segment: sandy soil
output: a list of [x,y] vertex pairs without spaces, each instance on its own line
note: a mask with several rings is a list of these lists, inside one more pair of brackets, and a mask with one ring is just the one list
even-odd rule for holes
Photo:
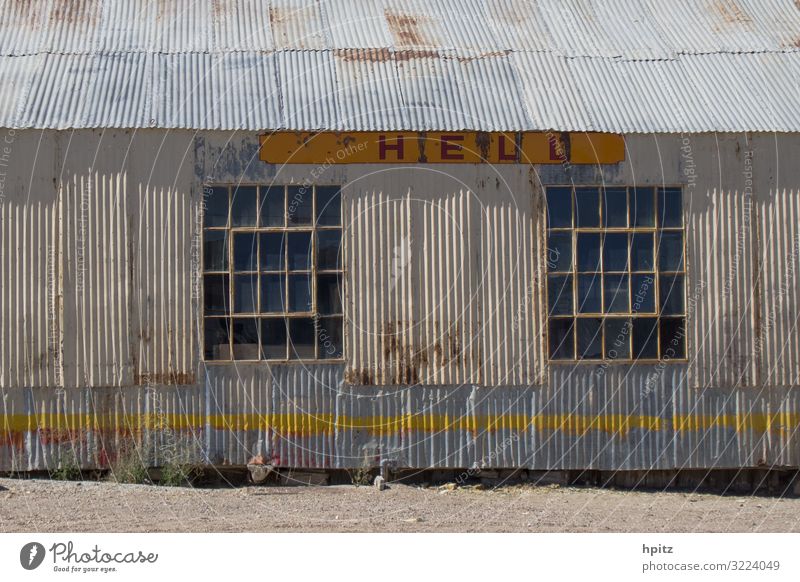
[[176,488],[96,482],[70,482],[0,479],[0,532],[114,531],[119,532],[282,532],[286,531],[381,532],[646,532],[800,532],[800,499],[728,496],[675,492],[636,492],[569,487],[520,485],[490,490],[393,485],[382,493],[371,487],[338,486],[318,487],[298,487]]

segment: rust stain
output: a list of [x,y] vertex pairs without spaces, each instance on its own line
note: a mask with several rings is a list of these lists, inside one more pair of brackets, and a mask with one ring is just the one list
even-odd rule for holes
[[463,55],[457,56],[458,61],[464,63],[470,62],[486,58],[503,58],[509,55],[511,51],[509,50],[500,50],[498,51],[491,51],[482,53],[478,53],[471,55]]
[[719,12],[725,22],[730,24],[741,23],[750,23],[753,21],[748,14],[744,11],[742,7],[737,4],[735,0],[716,0],[714,4],[715,9]]
[[77,24],[86,23],[94,25],[97,21],[98,13],[98,0],[84,0],[80,1],[66,1],[58,3],[53,6],[50,14],[51,20],[65,22],[71,24]]
[[151,373],[146,372],[142,373],[137,372],[134,376],[134,384],[142,386],[157,385],[194,385],[196,381],[195,375],[192,373],[181,372]]
[[390,30],[396,44],[400,46],[417,46],[427,44],[421,30],[419,29],[420,21],[425,17],[411,15],[393,11],[387,8],[384,14]]
[[287,14],[287,12],[281,8],[274,6],[270,6],[269,11],[270,22],[273,24],[281,24],[286,22],[290,20],[290,14]]
[[386,62],[392,60],[392,54],[390,50],[386,48],[381,48],[377,49],[335,49],[334,55],[343,61],[350,62]]

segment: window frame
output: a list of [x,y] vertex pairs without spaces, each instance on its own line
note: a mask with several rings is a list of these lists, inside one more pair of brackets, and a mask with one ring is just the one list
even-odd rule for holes
[[[345,301],[346,270],[344,263],[345,251],[343,190],[345,184],[317,184],[239,182],[203,184],[203,205],[201,209],[200,276],[201,340],[200,353],[202,362],[209,364],[260,363],[275,364],[341,364],[346,360]],[[258,359],[234,357],[234,322],[238,320],[257,320]],[[261,337],[263,320],[285,321],[286,333],[286,351],[284,358],[265,358]],[[293,319],[311,319],[314,330],[314,357],[292,357],[293,350],[288,323]],[[340,282],[341,313],[320,314],[318,310],[318,275],[338,275]],[[210,275],[228,276],[227,310],[225,314],[206,314],[205,295],[205,278]],[[206,320],[222,320],[228,323],[228,359],[210,359],[206,357]],[[255,225],[233,226],[233,197],[235,190],[245,188],[256,188],[256,214]],[[320,357],[319,332],[319,321],[326,318],[338,318],[341,323],[341,357]],[[317,188],[339,188],[339,225],[321,225],[317,223]],[[339,263],[336,269],[318,269],[317,233],[328,231],[340,232]],[[278,275],[282,277],[284,298],[283,311],[261,311],[261,279],[266,275]],[[227,188],[227,216],[225,225],[205,226],[205,193],[219,188]],[[262,225],[262,189],[283,188],[283,226]],[[289,311],[289,278],[291,274],[308,275],[311,280],[310,296],[311,311]],[[282,268],[277,270],[262,268],[261,255],[261,234],[277,233],[284,234]],[[288,237],[289,233],[309,233],[311,240],[309,269],[290,270]],[[224,232],[227,270],[206,270],[205,259],[206,232]],[[306,188],[312,191],[311,219],[308,224],[292,224],[289,215],[291,200],[291,188]],[[236,276],[248,276],[256,277],[255,311],[240,312],[235,311]],[[235,266],[235,235],[253,233],[255,237],[254,270],[237,270]]]
[[[688,287],[687,222],[684,209],[685,184],[642,185],[616,184],[573,184],[546,184],[542,189],[544,216],[544,259],[545,353],[548,364],[565,365],[583,364],[587,365],[686,364],[689,356],[687,291]],[[600,237],[598,266],[595,275],[599,278],[600,312],[580,312],[579,277],[593,273],[580,271],[578,263],[578,235],[582,233],[598,233]],[[653,319],[656,323],[656,358],[636,358],[633,340],[633,328],[635,319]],[[584,358],[580,356],[577,328],[579,319],[600,319],[600,358]],[[606,311],[605,274],[628,276],[628,312]],[[659,262],[660,232],[681,232],[681,270],[661,270]],[[570,314],[551,314],[550,297],[550,276],[571,276],[572,310]],[[605,271],[605,235],[618,233],[627,235],[627,262],[625,271]],[[664,276],[668,277],[683,276],[682,296],[683,304],[682,314],[661,314],[661,280]],[[628,357],[609,358],[607,353],[605,321],[612,318],[627,323]],[[551,356],[550,329],[552,320],[571,320],[572,358],[555,358]],[[570,226],[551,226],[547,196],[549,189],[570,189]],[[604,190],[626,189],[626,207],[625,226],[605,226]],[[576,192],[581,189],[597,189],[599,200],[597,226],[578,226],[577,209],[578,204]],[[635,226],[631,200],[635,189],[653,189],[653,226]],[[570,271],[550,270],[549,263],[551,250],[549,240],[551,234],[568,233],[570,237]],[[661,226],[659,192],[674,189],[681,190],[680,226]],[[683,321],[683,356],[667,356],[662,349],[661,323],[663,321]],[[641,233],[652,233],[653,239],[652,270],[634,271],[632,237]],[[634,277],[652,275],[654,311],[645,313],[634,312]]]

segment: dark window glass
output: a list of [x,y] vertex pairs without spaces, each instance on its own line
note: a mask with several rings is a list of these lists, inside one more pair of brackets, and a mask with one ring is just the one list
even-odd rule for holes
[[604,235],[603,248],[604,261],[603,266],[603,271],[626,271],[628,260],[628,235],[624,233],[608,233]]
[[343,321],[341,317],[321,317],[319,321],[317,332],[318,352],[319,359],[338,359],[343,357]]
[[287,358],[287,332],[285,319],[281,318],[267,318],[261,319],[261,337],[262,357],[265,359],[280,359],[282,360]]
[[572,271],[572,234],[568,232],[551,232],[548,237],[547,262],[549,271]]
[[683,233],[679,231],[675,232],[662,231],[659,233],[658,250],[658,268],[662,271],[683,271]]
[[658,191],[658,223],[660,227],[682,227],[682,196],[680,188],[659,188]]
[[341,199],[340,188],[337,186],[320,186],[316,187],[316,199],[317,224],[321,226],[339,226],[341,223]]
[[658,333],[657,324],[658,320],[655,318],[634,318],[632,334],[634,355],[634,359],[658,359]]
[[204,198],[203,202],[204,208],[204,227],[223,227],[227,226],[228,218],[228,206],[229,204],[227,187],[205,187],[203,191]]
[[205,318],[204,341],[204,356],[206,360],[226,360],[230,359],[229,335],[228,330],[228,318]]
[[289,355],[290,359],[294,359],[315,358],[315,332],[313,319],[309,318],[289,318]]
[[577,255],[578,271],[585,272],[594,272],[600,270],[600,245],[601,235],[598,233],[578,233],[577,238]]
[[686,357],[685,322],[684,318],[662,318],[660,322],[661,346],[661,357],[669,359],[683,359]]
[[549,344],[550,358],[554,360],[569,360],[574,359],[574,329],[573,331],[574,319],[552,319],[549,323]]
[[266,227],[282,227],[285,223],[285,205],[284,207],[285,189],[283,186],[274,186],[272,187],[261,187],[261,194],[260,208],[261,220],[261,226]]
[[334,270],[341,269],[341,230],[326,230],[317,232],[317,249],[318,259],[317,268],[321,270]]
[[621,318],[606,318],[604,323],[605,329],[605,338],[604,336],[606,358],[613,360],[624,359],[630,359],[631,324],[630,320]]
[[288,265],[290,270],[310,270],[311,266],[311,251],[312,249],[310,232],[287,232],[288,242]]
[[568,228],[572,226],[572,213],[571,188],[566,187],[547,188],[547,216],[549,228]]
[[595,188],[576,188],[575,192],[576,200],[576,225],[579,227],[599,227],[600,223],[599,208],[599,189]]
[[282,312],[286,311],[285,289],[285,282],[284,275],[281,274],[261,275],[261,312]]
[[609,313],[629,313],[629,284],[628,275],[604,275],[604,291],[605,311]]
[[255,226],[258,214],[257,211],[257,188],[253,186],[241,186],[232,190],[231,205],[231,226]]
[[577,348],[579,357],[585,359],[600,359],[602,356],[602,320],[598,318],[577,318]]
[[257,312],[257,302],[258,298],[257,283],[257,275],[236,275],[234,278],[234,312],[239,313],[253,313]]
[[251,232],[245,233],[235,233],[233,238],[234,246],[234,270],[239,271],[253,271],[257,270],[257,257],[256,234]]
[[260,252],[261,270],[276,271],[284,269],[284,253],[285,255],[284,241],[285,234],[279,232],[273,233],[260,233]]
[[632,276],[631,287],[632,298],[631,299],[633,313],[655,313],[655,303],[656,287],[654,274],[636,274]]
[[655,226],[654,197],[654,189],[651,187],[640,187],[631,189],[631,205],[630,209],[631,219],[631,225],[635,227],[651,227]]
[[598,313],[602,312],[601,291],[601,276],[598,274],[580,275],[578,278],[578,309],[579,313]]
[[317,276],[317,300],[318,312],[323,315],[334,314],[342,314],[341,287],[341,276],[338,274],[323,274]]
[[258,318],[234,318],[232,323],[233,341],[233,359],[254,360],[259,360]]
[[312,308],[311,301],[312,290],[311,285],[311,274],[290,274],[288,280],[289,289],[288,292],[289,297],[288,306],[290,312],[310,312]]
[[204,278],[204,313],[207,315],[228,315],[230,306],[229,303],[229,279],[228,275],[206,275]]
[[205,231],[204,236],[204,253],[203,251],[204,269],[207,271],[223,271],[228,269],[228,254],[227,250],[228,238],[228,231]]
[[654,268],[654,235],[651,233],[635,233],[632,235],[631,248],[631,271],[652,271]]
[[661,301],[660,300],[661,313],[665,315],[679,315],[684,313],[684,275],[661,275],[659,279],[659,289]]
[[310,225],[312,221],[313,195],[312,188],[303,186],[289,186],[287,189],[287,213],[289,225],[293,226],[300,225]]
[[627,227],[627,220],[628,216],[627,205],[627,188],[605,188],[603,207],[603,226],[612,228],[617,227]]
[[549,312],[552,315],[571,315],[573,312],[573,297],[572,276],[557,275],[548,277],[548,290]]

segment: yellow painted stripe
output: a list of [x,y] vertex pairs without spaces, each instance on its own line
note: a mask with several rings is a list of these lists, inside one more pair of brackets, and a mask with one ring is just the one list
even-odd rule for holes
[[[436,433],[451,430],[469,431],[479,433],[501,429],[517,431],[561,431],[573,434],[582,434],[595,430],[613,434],[618,433],[625,434],[634,429],[657,431],[669,428],[669,421],[654,416],[611,414],[597,416],[585,415],[487,415],[454,417],[432,414],[351,417],[328,414],[315,415],[299,412],[275,414],[214,414],[207,419],[212,429],[232,431],[263,430],[270,428],[279,432],[303,435],[317,434],[337,430],[361,430],[374,435],[383,435],[406,431],[412,431]],[[37,415],[0,415],[0,439],[3,432],[17,432],[43,430],[62,432],[93,431],[179,430],[202,427],[206,424],[206,415],[166,414],[123,415],[113,414],[48,414]],[[703,431],[714,428],[731,429],[736,431],[777,432],[790,435],[800,424],[800,414],[783,412],[773,415],[762,414],[709,416],[705,415],[677,415],[672,418],[672,427],[680,432]]]

